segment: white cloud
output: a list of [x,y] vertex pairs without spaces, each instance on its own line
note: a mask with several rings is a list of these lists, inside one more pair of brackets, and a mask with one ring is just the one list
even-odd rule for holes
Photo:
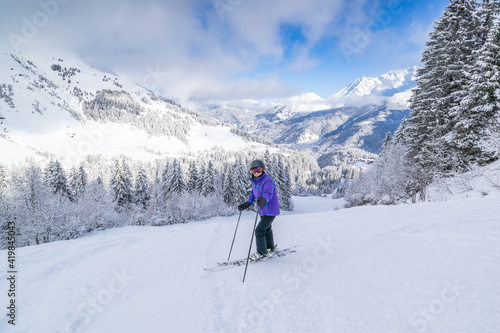
[[[198,102],[206,100],[248,98],[255,99],[284,97],[298,91],[279,79],[278,74],[272,74],[276,65],[282,72],[291,71],[299,73],[315,67],[324,60],[310,56],[311,50],[322,37],[341,36],[347,31],[345,27],[364,24],[372,19],[367,11],[380,5],[379,1],[357,0],[185,0],[105,0],[43,0],[37,1],[20,0],[0,2],[0,12],[9,14],[0,24],[0,34],[5,37],[10,31],[22,35],[23,17],[32,20],[34,15],[45,12],[40,3],[57,6],[57,13],[48,16],[48,22],[41,27],[35,36],[20,46],[21,51],[27,49],[59,56],[69,51],[74,53],[90,64],[100,68],[106,67],[141,84],[145,83],[181,103]],[[280,34],[283,23],[300,27],[305,39],[293,49],[291,56],[286,57]],[[215,3],[224,3],[226,10],[221,17],[215,7]],[[348,9],[348,15],[339,15]]]

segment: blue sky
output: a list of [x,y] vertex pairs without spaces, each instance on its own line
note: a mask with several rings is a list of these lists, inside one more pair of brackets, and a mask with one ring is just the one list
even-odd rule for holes
[[[390,70],[406,68],[418,62],[434,20],[439,18],[449,1],[445,0],[245,0],[56,0],[0,1],[0,37],[5,48],[31,53],[43,53],[58,56],[71,54],[99,68],[105,68],[158,91],[164,95],[190,107],[200,105],[245,99],[266,100],[281,99],[305,92],[314,92],[325,99],[361,76],[377,76]],[[29,23],[35,27],[35,33],[28,28]]]

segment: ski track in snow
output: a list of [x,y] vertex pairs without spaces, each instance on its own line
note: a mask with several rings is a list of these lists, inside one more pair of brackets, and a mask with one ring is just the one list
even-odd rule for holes
[[[412,205],[362,207],[334,211],[334,201],[324,198],[295,198],[295,212],[285,212],[273,222],[275,240],[281,248],[299,245],[295,254],[249,265],[246,280],[242,283],[244,267],[237,267],[218,272],[210,272],[203,269],[227,258],[238,216],[213,218],[207,221],[161,227],[128,227],[102,232],[80,239],[17,249],[18,283],[17,326],[8,325],[6,317],[0,322],[1,332],[313,332],[496,332],[500,324],[500,232],[498,224],[500,194],[491,194],[483,198],[464,199],[441,203],[424,203]],[[256,213],[243,212],[231,259],[246,257]],[[0,274],[0,289],[6,306],[6,273]],[[6,251],[0,251],[0,256],[7,260]]]

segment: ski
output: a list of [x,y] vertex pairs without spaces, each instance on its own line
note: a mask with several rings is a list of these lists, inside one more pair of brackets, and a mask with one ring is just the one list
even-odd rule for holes
[[[245,266],[246,262],[246,258],[242,258],[237,260],[221,262],[217,263],[217,265],[213,267],[204,268],[204,270],[209,271],[220,271],[232,268],[241,266]],[[294,249],[298,246],[292,246],[294,247],[287,248],[280,250],[279,249],[270,257],[265,257],[261,259],[252,261],[251,259],[248,264],[256,263],[262,261],[266,261],[274,258],[281,257],[298,252]]]

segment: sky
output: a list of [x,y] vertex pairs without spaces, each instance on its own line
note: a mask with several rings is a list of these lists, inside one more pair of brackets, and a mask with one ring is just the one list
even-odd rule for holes
[[0,49],[5,52],[16,51],[32,55],[41,54],[59,57],[75,57],[101,70],[116,74],[154,90],[188,107],[198,107],[248,99],[262,101],[282,99],[308,92],[327,98],[362,76],[374,77],[394,69],[404,69],[419,62],[429,33],[450,0],[189,0],[0,0]]

